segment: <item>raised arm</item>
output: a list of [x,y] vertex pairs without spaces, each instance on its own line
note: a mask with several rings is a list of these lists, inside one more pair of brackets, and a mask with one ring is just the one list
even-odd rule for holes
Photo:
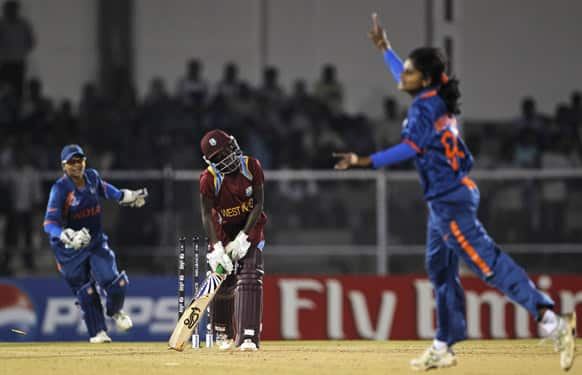
[[379,19],[377,13],[372,13],[372,30],[367,33],[369,37],[377,48],[382,52],[384,59],[397,83],[400,81],[400,77],[403,71],[403,65],[402,61],[393,49],[392,50],[391,44],[387,37],[386,31],[380,26]]

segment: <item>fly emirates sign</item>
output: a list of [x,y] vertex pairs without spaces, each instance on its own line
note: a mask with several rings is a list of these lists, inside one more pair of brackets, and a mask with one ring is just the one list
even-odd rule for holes
[[[354,276],[340,277],[266,277],[265,284],[263,339],[371,339],[375,340],[433,338],[435,334],[435,303],[431,283],[425,277],[403,276],[384,277]],[[465,288],[467,329],[470,338],[529,338],[538,336],[535,322],[524,309],[514,304],[494,289],[489,288],[479,278],[465,277],[460,280]],[[539,276],[532,278],[536,285],[555,300],[558,312],[578,309],[578,316],[582,318],[582,276]]]

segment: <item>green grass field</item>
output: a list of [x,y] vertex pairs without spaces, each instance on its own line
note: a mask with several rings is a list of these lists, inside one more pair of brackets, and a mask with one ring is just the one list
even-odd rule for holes
[[[216,348],[195,350],[187,349],[181,353],[168,350],[165,343],[140,342],[136,343],[119,343],[92,345],[88,343],[0,343],[0,375],[58,374],[73,375],[97,374],[101,375],[190,374],[266,374],[270,375],[303,374],[313,375],[326,374],[407,374],[414,373],[408,366],[408,361],[427,347],[428,341],[397,341],[383,342],[361,341],[265,341],[260,351],[253,353],[233,351],[221,352]],[[455,367],[437,371],[449,374],[541,374],[545,375],[561,373],[558,356],[550,343],[539,346],[539,340],[481,340],[464,342],[456,347],[459,364]],[[570,373],[582,375],[582,363],[575,363]],[[578,348],[582,341],[578,340]]]

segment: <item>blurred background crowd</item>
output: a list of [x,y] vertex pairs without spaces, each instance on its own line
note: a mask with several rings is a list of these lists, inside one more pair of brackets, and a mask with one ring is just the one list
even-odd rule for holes
[[[280,84],[280,67],[267,65],[262,72],[262,83],[254,85],[242,79],[237,63],[224,61],[222,79],[213,83],[205,77],[205,60],[196,57],[184,62],[184,70],[178,82],[168,82],[159,77],[152,77],[147,92],[139,96],[129,73],[122,69],[116,73],[115,88],[105,93],[96,82],[88,82],[79,89],[79,97],[55,100],[43,87],[43,77],[27,74],[27,58],[36,45],[34,26],[19,14],[17,1],[5,1],[0,23],[0,186],[1,270],[2,274],[38,272],[38,254],[51,255],[40,226],[52,179],[41,178],[41,172],[60,170],[59,151],[65,143],[80,143],[88,154],[88,165],[106,173],[110,170],[204,169],[199,146],[200,137],[209,129],[220,128],[234,134],[244,152],[258,158],[266,170],[329,170],[332,166],[331,152],[347,150],[365,154],[397,143],[407,103],[388,95],[382,99],[382,117],[346,111],[344,103],[347,88],[342,82],[342,73],[332,64],[322,65],[319,80],[309,81],[299,76],[289,88]],[[476,158],[476,169],[487,170],[514,168],[541,170],[581,167],[582,161],[582,109],[581,92],[569,92],[570,102],[556,102],[554,113],[542,113],[537,109],[535,91],[528,97],[515,97],[515,117],[503,121],[487,119],[461,119],[464,137]],[[303,241],[341,242],[358,245],[373,245],[375,241],[376,202],[369,198],[372,187],[362,187],[358,181],[342,184],[312,181],[267,183],[267,209],[272,224],[266,233],[277,242],[295,238],[294,230],[303,232]],[[582,180],[551,180],[543,183],[482,184],[483,220],[499,241],[522,243],[533,242],[569,243],[580,241],[582,229],[577,226],[578,201],[574,198]],[[104,213],[120,258],[128,248],[172,246],[177,232],[200,230],[197,211],[197,183],[175,184],[174,204],[163,193],[163,181],[142,181],[155,193],[146,213]],[[419,211],[418,215],[401,222],[393,220],[390,230],[391,244],[422,244],[424,217]],[[422,209],[418,188],[413,184],[401,184],[392,188],[389,209],[391,217],[397,217],[412,209]],[[156,259],[153,255],[149,262],[142,259],[137,263],[150,272]],[[164,222],[168,225],[168,210],[174,213],[170,233],[163,234]],[[117,225],[126,219],[131,214],[132,226]],[[386,68],[385,85],[394,85]],[[412,162],[393,169],[412,170]],[[111,181],[122,188],[124,180]],[[335,270],[341,272],[350,268],[344,265]],[[304,234],[314,230],[313,237]]]

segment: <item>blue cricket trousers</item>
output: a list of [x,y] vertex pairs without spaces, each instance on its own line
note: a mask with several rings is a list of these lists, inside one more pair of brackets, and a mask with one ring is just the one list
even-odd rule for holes
[[477,275],[489,285],[496,288],[513,301],[526,309],[535,319],[539,321],[538,310],[541,307],[553,308],[554,302],[546,295],[538,290],[522,268],[509,256],[496,245],[476,216],[480,198],[479,190],[473,181],[465,177],[461,186],[449,193],[428,202],[429,214],[427,229],[426,269],[433,286],[436,300],[437,320],[436,339],[445,342],[450,346],[467,338],[466,328],[464,291],[459,279],[459,258],[463,259]]

